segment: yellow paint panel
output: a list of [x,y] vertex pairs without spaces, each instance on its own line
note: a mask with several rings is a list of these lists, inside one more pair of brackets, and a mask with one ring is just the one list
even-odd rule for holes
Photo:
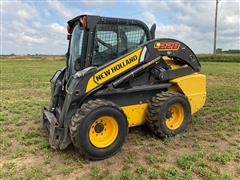
[[131,127],[141,125],[145,123],[146,109],[147,111],[148,105],[147,103],[142,103],[144,104],[140,104],[125,106],[121,107],[127,117],[129,125],[129,127]]
[[202,74],[196,73],[194,73],[194,74],[177,78],[170,81],[170,82],[175,84],[176,85],[171,87],[167,90],[173,91],[182,92],[188,99],[190,103],[192,114],[196,112],[202,107],[204,106],[206,99],[206,76]]
[[125,57],[113,63],[101,70],[94,74],[89,80],[87,85],[86,92],[89,92],[100,84],[101,84],[114,77],[131,68],[135,66],[139,63],[140,56],[142,51],[142,48],[141,48],[136,51]]
[[186,65],[183,66],[175,64],[173,60],[173,58],[169,58],[168,56],[163,56],[163,60],[172,68],[170,69],[178,69],[184,67],[188,66]]
[[87,85],[86,92],[86,93],[98,86],[99,85],[95,83],[93,79],[93,75],[89,80]]
[[[118,124],[114,117],[108,116],[102,116],[94,121],[89,131],[89,137],[90,141],[95,147],[100,148],[105,148],[113,144],[115,141],[119,132]],[[100,132],[96,132],[96,127],[99,123],[100,121],[103,125],[104,124],[103,128]]]

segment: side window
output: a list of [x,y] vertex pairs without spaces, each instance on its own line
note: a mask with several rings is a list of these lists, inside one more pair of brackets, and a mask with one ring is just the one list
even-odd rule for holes
[[102,24],[98,24],[96,30],[95,34],[94,47],[92,61],[92,65],[97,66],[103,65],[104,64],[131,51],[135,49],[140,45],[145,42],[146,42],[147,38],[145,31],[140,27],[139,26],[119,25]]
[[120,36],[121,41],[126,41],[123,39],[127,39],[127,42],[124,43],[124,47],[126,44],[127,48],[127,52],[129,52],[135,49],[141,44],[145,42],[146,42],[147,38],[145,31],[140,27],[138,26],[134,26],[120,25],[119,27],[119,31],[120,35],[123,34],[125,34],[126,37],[123,38]]
[[97,66],[104,64],[109,61],[113,60],[113,59],[117,58],[117,51],[118,38],[117,40],[118,34],[118,30],[116,25],[112,25],[98,24],[96,30],[94,44],[94,49],[92,61],[92,65],[96,65]]

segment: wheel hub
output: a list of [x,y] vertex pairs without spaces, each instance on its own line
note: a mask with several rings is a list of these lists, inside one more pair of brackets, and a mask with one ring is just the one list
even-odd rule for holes
[[166,124],[169,129],[174,130],[175,130],[180,127],[183,122],[184,118],[184,110],[181,104],[180,103],[176,103],[172,105],[169,108],[169,109],[166,114]]
[[102,123],[98,123],[95,127],[95,132],[97,133],[101,133],[104,129],[104,125]]
[[171,111],[167,111],[166,116],[167,119],[171,119],[173,116],[173,112]]

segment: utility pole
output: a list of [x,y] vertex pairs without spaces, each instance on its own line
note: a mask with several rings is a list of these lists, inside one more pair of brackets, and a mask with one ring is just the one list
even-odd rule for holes
[[214,33],[214,41],[213,54],[216,54],[216,45],[217,31],[217,20],[218,10],[218,6],[219,0],[216,0],[215,16],[215,20]]

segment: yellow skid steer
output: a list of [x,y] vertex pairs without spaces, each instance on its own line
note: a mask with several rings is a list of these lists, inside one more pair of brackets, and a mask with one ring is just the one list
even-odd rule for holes
[[109,157],[119,151],[125,141],[129,128],[145,124],[159,137],[174,136],[182,132],[186,129],[192,114],[199,110],[204,105],[206,97],[206,76],[199,73],[201,66],[195,54],[187,45],[177,40],[165,38],[161,39],[155,38],[155,24],[149,29],[146,24],[138,20],[103,17],[90,15],[81,15],[69,21],[67,26],[69,44],[66,56],[66,66],[55,73],[51,80],[51,100],[50,107],[43,109],[43,125],[49,132],[49,142],[52,148],[63,150],[71,143],[78,149],[80,154],[90,159],[97,160]]

